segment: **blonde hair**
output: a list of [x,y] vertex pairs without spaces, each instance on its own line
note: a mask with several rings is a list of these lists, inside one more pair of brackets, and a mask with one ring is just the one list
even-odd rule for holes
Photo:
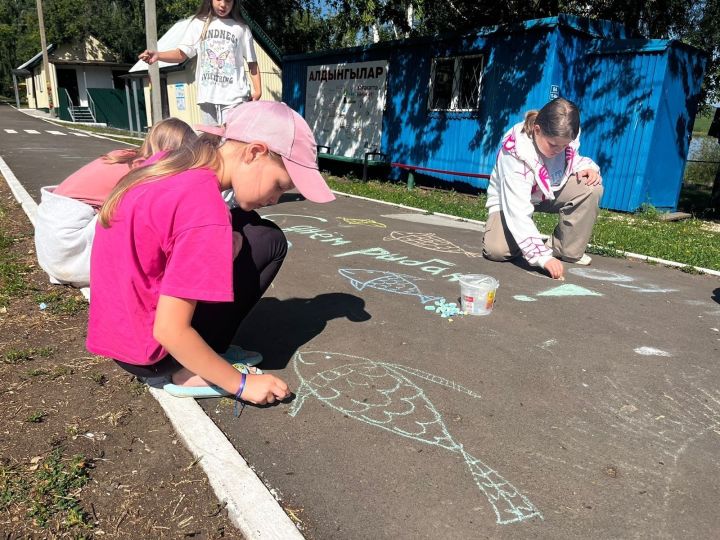
[[580,128],[580,117],[578,108],[574,103],[562,97],[558,97],[549,102],[541,109],[528,111],[525,115],[523,130],[525,134],[532,138],[535,124],[540,127],[544,135],[551,137],[560,137],[573,140],[578,136]]
[[164,177],[174,175],[187,170],[206,167],[217,171],[221,168],[222,160],[218,152],[222,140],[219,136],[207,134],[197,137],[188,144],[177,148],[158,161],[146,166],[139,166],[132,170],[121,179],[115,187],[102,207],[98,215],[98,221],[104,227],[109,227],[114,213],[123,197],[131,188],[144,183]]
[[131,167],[137,166],[144,160],[160,151],[172,151],[190,143],[198,137],[188,124],[176,118],[169,118],[158,122],[151,127],[143,143],[140,148],[123,150],[104,155],[102,159],[109,164],[127,164]]

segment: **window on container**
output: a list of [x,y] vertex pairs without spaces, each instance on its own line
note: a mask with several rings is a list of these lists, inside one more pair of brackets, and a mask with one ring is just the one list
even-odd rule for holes
[[470,111],[479,110],[482,81],[483,65],[483,55],[468,56],[433,59],[431,75],[429,108],[433,110]]

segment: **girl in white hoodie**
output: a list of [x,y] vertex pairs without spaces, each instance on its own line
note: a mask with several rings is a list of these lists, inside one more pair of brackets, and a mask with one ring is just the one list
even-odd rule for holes
[[[580,126],[579,112],[575,104],[563,98],[556,98],[548,103],[539,111],[528,111],[524,122],[518,123],[505,134],[491,175],[486,206],[489,212],[483,242],[483,253],[486,258],[496,261],[506,261],[522,255],[529,264],[543,268],[556,280],[564,277],[563,261],[585,265],[590,264],[591,258],[584,253],[599,211],[598,205],[603,192],[602,181],[598,165],[578,153]],[[560,213],[560,219],[551,237],[544,242],[532,219],[534,211]]]

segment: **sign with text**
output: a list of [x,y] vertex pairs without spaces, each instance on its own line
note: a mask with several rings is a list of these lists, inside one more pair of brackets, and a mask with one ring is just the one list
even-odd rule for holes
[[319,151],[348,157],[363,158],[366,151],[379,150],[382,136],[382,120],[386,97],[387,61],[382,61],[317,65],[307,67],[305,117],[314,134],[318,145],[326,146]]
[[186,109],[185,90],[185,86],[183,83],[175,84],[176,106],[179,111],[183,111]]

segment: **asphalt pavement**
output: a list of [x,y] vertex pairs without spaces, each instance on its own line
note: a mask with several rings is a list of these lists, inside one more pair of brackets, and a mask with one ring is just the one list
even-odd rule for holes
[[89,134],[69,124],[59,126],[38,117],[29,116],[7,105],[0,104],[0,154],[31,196],[39,203],[40,188],[49,185],[57,185],[70,174],[86,164],[110,151],[130,147],[126,144]]
[[[248,406],[236,419],[227,400],[204,400],[202,407],[311,538],[714,538],[720,528],[720,453],[720,279],[627,260],[594,257],[591,267],[568,266],[567,279],[561,283],[522,265],[489,262],[480,257],[482,226],[341,195],[332,203],[319,206],[288,193],[279,204],[262,212],[284,229],[291,246],[284,265],[271,288],[241,328],[235,341],[266,356],[262,367],[288,380],[296,396],[291,403],[262,408]],[[2,130],[19,114],[0,106],[0,154],[31,193],[48,168],[93,159],[118,143],[69,136],[50,140],[72,141],[72,146],[47,152],[24,139],[19,149]],[[495,305],[488,316],[457,315],[444,317],[460,299],[459,275],[486,274],[499,280]]]

